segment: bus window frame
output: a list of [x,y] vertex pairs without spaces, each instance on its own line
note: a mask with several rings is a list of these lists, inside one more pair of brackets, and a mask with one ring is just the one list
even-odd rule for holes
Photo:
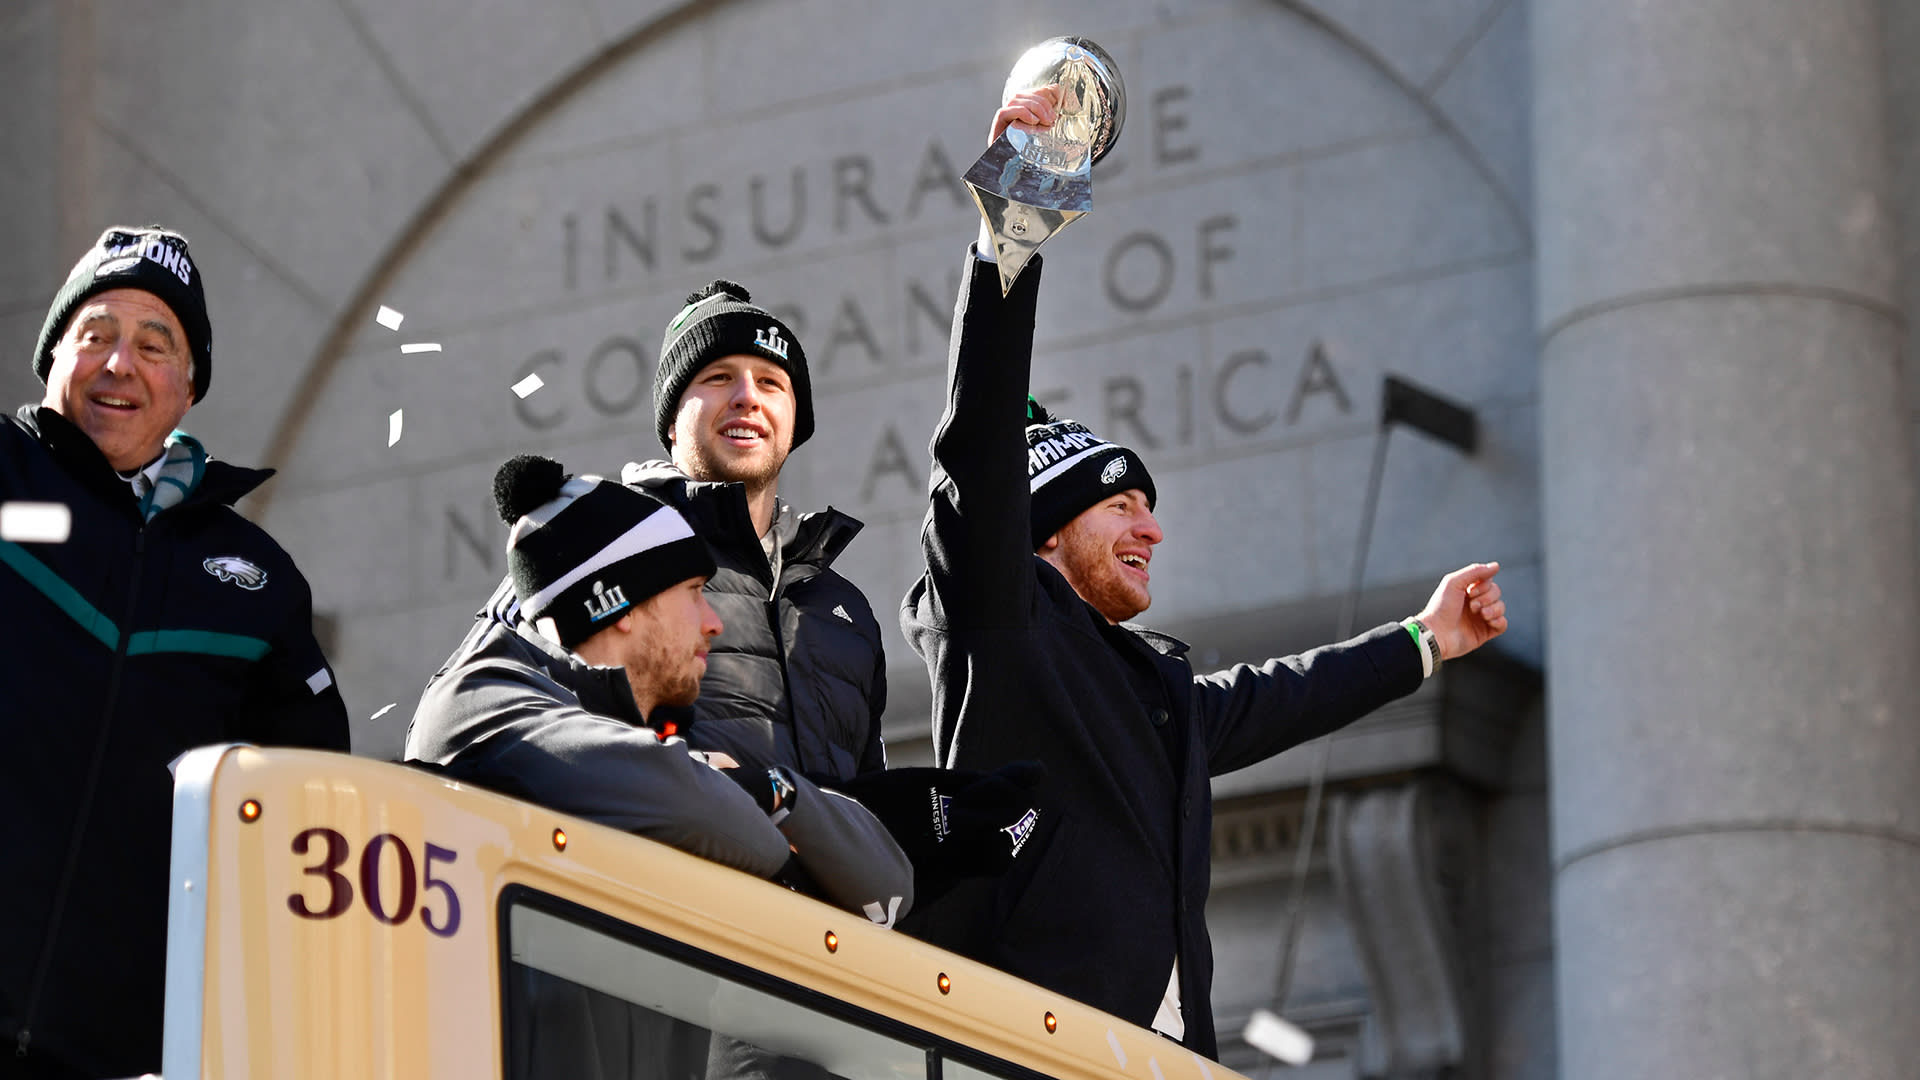
[[1056,1080],[1049,1074],[1010,1061],[796,983],[565,898],[516,881],[502,888],[495,901],[499,991],[497,1002],[502,1076],[511,1060],[511,1027],[507,1013],[509,983],[512,973],[511,912],[518,904],[703,971],[767,993],[804,1009],[842,1021],[921,1050],[926,1058],[923,1080],[942,1080],[944,1062],[951,1060],[1006,1080]]

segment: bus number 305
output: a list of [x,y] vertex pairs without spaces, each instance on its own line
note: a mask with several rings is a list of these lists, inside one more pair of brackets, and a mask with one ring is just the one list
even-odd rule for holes
[[[428,931],[440,937],[452,937],[460,923],[460,904],[451,883],[435,876],[436,863],[451,864],[458,858],[455,852],[428,842],[418,885],[415,879],[415,857],[403,839],[389,832],[374,836],[363,848],[358,865],[359,892],[369,913],[383,925],[400,925],[413,915],[420,889],[439,890],[445,898],[445,914],[439,917],[425,902],[418,903],[420,919]],[[319,861],[302,869],[305,874],[325,879],[328,889],[325,907],[316,910],[302,892],[288,895],[287,906],[295,915],[312,919],[332,919],[345,913],[354,904],[354,885],[341,870],[350,857],[350,843],[343,834],[330,828],[316,827],[301,831],[292,839],[292,851],[296,856],[319,855]],[[400,884],[396,901],[389,909],[382,887],[384,852],[390,846],[397,857]],[[316,850],[316,840],[324,841],[324,854]]]

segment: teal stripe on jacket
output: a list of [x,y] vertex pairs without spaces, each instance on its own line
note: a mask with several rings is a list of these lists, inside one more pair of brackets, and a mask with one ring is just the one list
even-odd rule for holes
[[[0,540],[0,562],[13,570],[108,649],[118,649],[120,632],[116,625],[55,572],[16,543]],[[245,635],[194,629],[165,629],[137,632],[129,636],[127,654],[186,653],[236,658],[249,661],[259,660],[271,650],[271,644],[263,639]]]

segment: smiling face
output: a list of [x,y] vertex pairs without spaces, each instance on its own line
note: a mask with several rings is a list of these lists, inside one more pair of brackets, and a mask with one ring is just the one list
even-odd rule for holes
[[141,468],[159,455],[170,432],[176,428],[193,402],[191,359],[186,334],[170,308],[153,294],[134,289],[113,289],[94,296],[76,311],[53,349],[44,404],[85,432],[117,471]]
[[1106,497],[1081,513],[1041,545],[1040,555],[1059,570],[1078,594],[1111,622],[1117,623],[1136,617],[1150,605],[1149,568],[1154,549],[1164,538],[1141,489],[1131,489]]
[[770,360],[738,353],[711,362],[694,375],[680,399],[670,434],[676,466],[695,479],[740,482],[755,490],[773,485],[791,449],[796,408],[791,380],[786,370]]

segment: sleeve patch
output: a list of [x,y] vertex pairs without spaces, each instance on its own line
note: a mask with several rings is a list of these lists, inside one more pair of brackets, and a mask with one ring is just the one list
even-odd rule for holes
[[323,666],[306,679],[306,683],[313,694],[318,695],[334,684],[329,669]]

